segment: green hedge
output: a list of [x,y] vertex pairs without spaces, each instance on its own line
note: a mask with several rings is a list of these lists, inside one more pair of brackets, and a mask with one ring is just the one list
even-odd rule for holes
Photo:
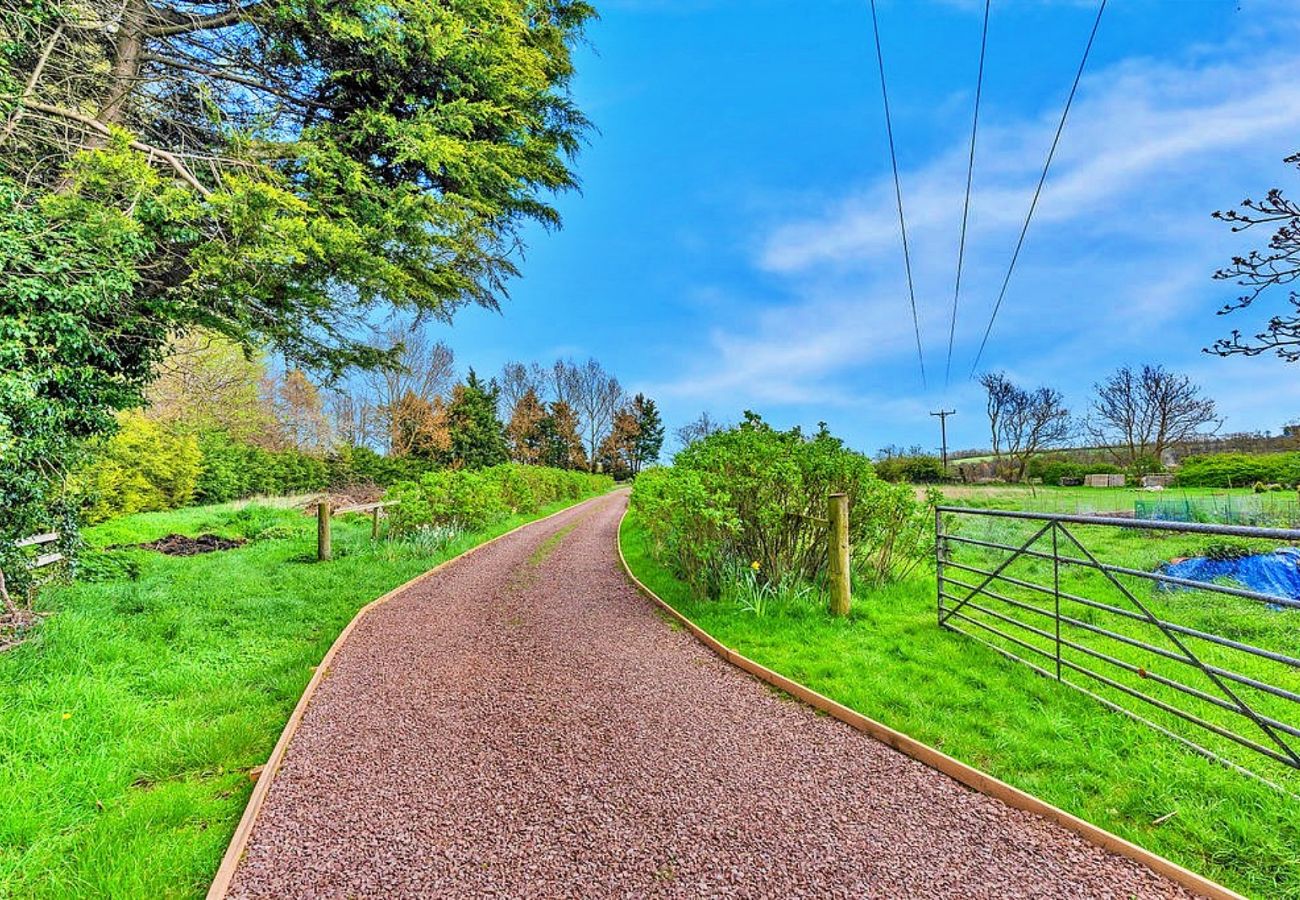
[[384,499],[400,501],[400,505],[389,509],[393,533],[404,533],[428,526],[447,526],[460,530],[480,529],[517,513],[536,513],[544,506],[562,500],[575,500],[587,495],[612,489],[614,481],[608,476],[576,471],[510,463],[479,470],[445,469],[426,472],[416,480],[398,482],[388,490]]
[[896,456],[878,461],[875,465],[875,470],[878,477],[888,482],[905,482],[917,484],[932,484],[947,481],[948,477],[940,458],[927,455],[918,456]]
[[223,432],[210,432],[200,436],[201,467],[195,499],[201,503],[217,503],[257,495],[284,495],[322,490],[330,485],[330,474],[325,460],[296,451],[273,452],[234,441]]
[[1300,482],[1300,453],[1253,454],[1229,453],[1187,458],[1182,461],[1175,479],[1176,485],[1184,487],[1246,487],[1258,483],[1276,483],[1293,486]]
[[426,496],[437,508],[429,510],[430,520],[475,529],[506,513],[530,512],[559,499],[571,499],[610,486],[612,480],[583,472],[506,464],[473,472],[438,470],[434,462],[411,457],[388,458],[366,448],[348,448],[324,458],[292,450],[273,452],[237,441],[221,430],[194,435],[180,434],[135,412],[122,415],[118,433],[96,446],[91,463],[77,473],[73,483],[86,520],[94,524],[122,514],[171,509],[195,503],[212,504],[261,495],[278,496],[308,493],[358,484],[378,484],[411,495],[413,507],[418,507],[417,495]]

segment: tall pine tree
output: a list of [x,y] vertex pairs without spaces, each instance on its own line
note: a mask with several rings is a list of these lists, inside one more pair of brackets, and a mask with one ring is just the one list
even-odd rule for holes
[[506,462],[509,458],[503,426],[497,416],[498,389],[494,382],[482,382],[471,367],[465,382],[454,387],[451,401],[447,408],[447,421],[452,465],[470,469],[484,468]]

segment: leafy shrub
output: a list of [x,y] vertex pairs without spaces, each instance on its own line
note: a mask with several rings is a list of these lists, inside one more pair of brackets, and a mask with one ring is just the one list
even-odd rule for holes
[[202,461],[201,471],[196,486],[196,499],[203,504],[220,503],[248,496],[250,482],[249,459],[251,447],[234,442],[224,430],[202,433],[197,439]]
[[916,484],[940,483],[949,480],[942,462],[938,457],[926,455],[918,456],[895,456],[876,462],[875,469],[877,476],[883,480],[891,482],[906,482]]
[[416,480],[424,473],[437,467],[433,461],[414,455],[391,457],[382,455],[367,447],[343,447],[325,459],[326,473],[329,486],[341,488],[361,484],[374,484],[387,487],[399,482]]
[[1300,453],[1251,454],[1225,453],[1183,459],[1175,478],[1176,485],[1183,487],[1244,487],[1258,482],[1265,484],[1276,483],[1292,486],[1300,480]]
[[631,501],[650,537],[653,551],[696,589],[716,597],[727,582],[726,572],[737,563],[757,563],[762,578],[775,584],[814,580],[825,570],[827,494],[838,491],[848,495],[855,572],[873,582],[894,578],[922,556],[930,523],[925,504],[917,500],[911,488],[878,480],[867,457],[848,449],[824,429],[809,438],[798,429],[777,431],[749,412],[743,424],[693,443],[678,454],[671,467],[646,470],[635,481]]
[[136,411],[120,416],[118,431],[98,446],[92,462],[73,478],[75,490],[84,498],[86,521],[99,522],[117,515],[170,509],[185,505],[193,500],[201,469],[201,456],[197,440],[193,436],[175,434]]
[[428,526],[445,526],[458,531],[476,530],[498,522],[513,513],[533,513],[548,504],[561,500],[570,500],[611,488],[614,484],[608,476],[511,463],[478,470],[444,469],[427,472],[417,480],[396,482],[386,493],[385,499],[399,501],[399,505],[389,508],[391,532],[397,535],[408,535]]

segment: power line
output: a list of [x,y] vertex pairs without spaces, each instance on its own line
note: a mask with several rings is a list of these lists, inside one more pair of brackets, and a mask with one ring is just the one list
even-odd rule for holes
[[924,360],[910,258],[910,254],[901,193],[901,184],[897,162],[891,117],[886,85],[885,72],[876,7],[876,0],[870,0],[874,35],[881,82],[882,94],[895,191],[909,297],[916,341],[921,377],[923,388],[927,388]]
[[975,376],[997,315],[1000,309],[1044,184],[1070,109],[1093,45],[1107,1],[1101,0],[1095,20],[1051,145],[1049,152],[1012,256],[1009,266],[974,363],[971,370],[971,377]]
[[972,189],[977,130],[982,90],[991,0],[986,0],[984,13],[972,128],[969,151],[968,168],[959,243],[955,283],[945,370],[945,389],[949,383],[956,322],[963,266],[971,193]]

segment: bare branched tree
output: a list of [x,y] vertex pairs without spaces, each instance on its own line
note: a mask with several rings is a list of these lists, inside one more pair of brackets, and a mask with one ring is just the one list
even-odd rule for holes
[[577,408],[577,396],[581,388],[582,376],[578,366],[570,360],[557,359],[550,367],[543,367],[535,363],[530,368],[531,377],[539,385],[538,396],[553,402],[564,403],[573,408]]
[[333,430],[334,442],[347,447],[373,447],[378,444],[387,443],[388,434],[379,411],[374,402],[364,392],[345,387],[331,391],[327,403]]
[[1074,427],[1060,392],[1044,386],[1030,391],[1018,387],[1002,372],[989,372],[980,377],[979,382],[985,388],[993,454],[1000,459],[1004,453],[1011,459],[1008,475],[1018,481],[1024,479],[1029,462],[1035,454],[1061,445],[1073,435]]
[[571,401],[561,398],[556,398],[571,403],[579,414],[582,424],[582,432],[586,446],[589,463],[594,467],[601,445],[610,432],[615,414],[625,403],[625,394],[617,379],[605,370],[597,360],[592,358],[577,369],[572,386],[576,391]]
[[1015,480],[1023,482],[1030,461],[1036,454],[1061,445],[1068,441],[1074,430],[1069,411],[1064,405],[1061,393],[1048,387],[1041,387],[1031,391],[1014,388],[1002,412],[1000,431],[1006,452],[1015,462]]
[[1158,461],[1166,449],[1201,434],[1216,432],[1222,424],[1213,401],[1188,376],[1166,370],[1161,366],[1144,365],[1139,371],[1125,365],[1095,386],[1096,394],[1086,428],[1097,444],[1108,447],[1119,462],[1131,466],[1141,458],[1152,457]]
[[[1214,279],[1233,281],[1245,291],[1219,311],[1220,316],[1250,307],[1270,287],[1292,285],[1300,276],[1300,204],[1285,198],[1281,189],[1271,189],[1263,201],[1243,200],[1240,210],[1215,211],[1213,218],[1229,223],[1234,233],[1258,226],[1277,227],[1265,250],[1234,257],[1230,265],[1215,272]],[[1264,328],[1251,339],[1245,339],[1239,330],[1234,329],[1228,338],[1218,340],[1208,351],[1224,356],[1237,354],[1254,356],[1271,350],[1288,362],[1300,361],[1300,294],[1291,289],[1287,298],[1290,308],[1286,313],[1272,316]],[[1284,162],[1300,167],[1300,152],[1286,158]]]
[[530,366],[518,361],[508,361],[503,366],[497,381],[499,392],[499,407],[498,414],[503,421],[509,421],[520,401],[531,391],[539,399],[547,395],[546,386],[547,381],[544,371],[535,364]]
[[990,425],[991,445],[992,454],[997,458],[1002,454],[1002,429],[1004,416],[1008,406],[1018,391],[1003,372],[985,372],[978,381],[986,389],[987,401],[986,408]]
[[384,366],[366,374],[366,381],[388,437],[389,451],[393,450],[395,437],[393,413],[408,395],[427,405],[432,405],[434,400],[447,394],[455,380],[454,353],[445,343],[433,340],[427,332],[415,325],[398,321],[391,324],[383,333],[381,342],[396,351],[397,364]]
[[677,428],[674,433],[681,447],[684,448],[717,432],[726,430],[729,426],[712,418],[706,410],[700,414],[697,418],[686,424]]

